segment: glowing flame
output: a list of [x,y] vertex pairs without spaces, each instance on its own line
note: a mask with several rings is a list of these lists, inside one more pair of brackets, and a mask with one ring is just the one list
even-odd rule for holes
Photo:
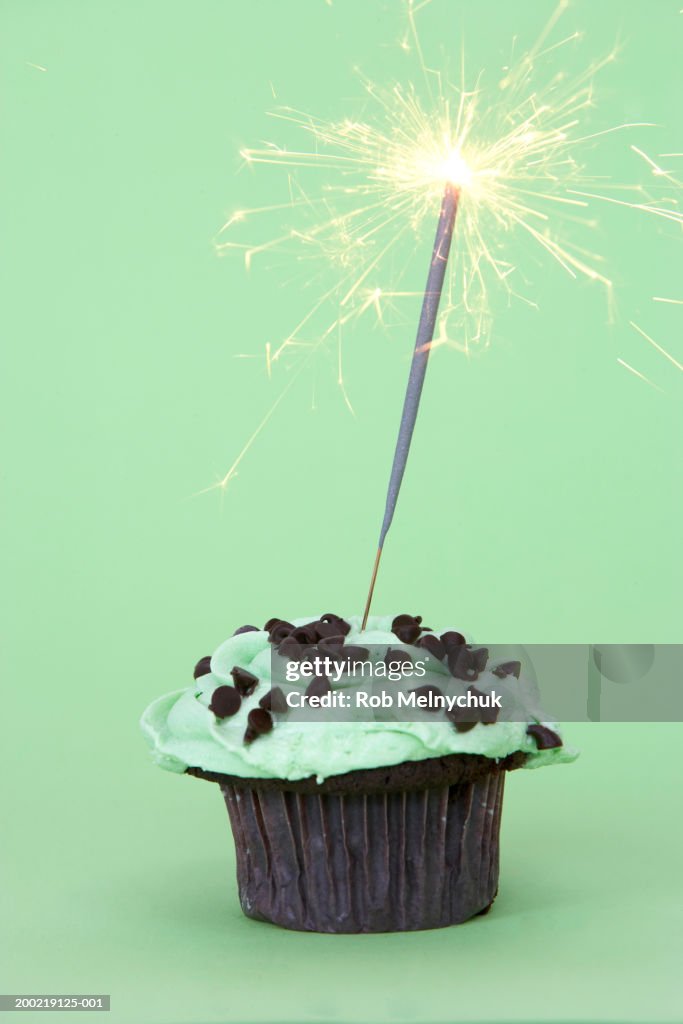
[[436,168],[436,177],[449,182],[460,189],[465,189],[471,186],[473,181],[473,172],[466,160],[458,149],[454,148]]

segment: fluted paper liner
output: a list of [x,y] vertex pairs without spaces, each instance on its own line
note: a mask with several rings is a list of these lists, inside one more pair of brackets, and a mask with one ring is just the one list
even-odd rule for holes
[[237,878],[241,905],[245,915],[290,929],[334,933],[386,932],[437,928],[460,923],[488,909],[497,894],[499,867],[499,834],[505,771],[496,769],[471,782],[435,786],[413,791],[373,793],[304,793],[287,790],[252,788],[221,783],[231,822],[237,854]]

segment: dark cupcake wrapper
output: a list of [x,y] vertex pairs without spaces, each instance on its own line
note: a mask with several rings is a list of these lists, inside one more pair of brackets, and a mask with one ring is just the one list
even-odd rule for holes
[[470,781],[431,784],[420,789],[330,792],[246,785],[223,776],[215,776],[225,797],[236,847],[238,889],[245,915],[290,929],[334,933],[384,932],[438,928],[462,922],[489,909],[498,889],[499,835],[505,768],[518,765],[490,762],[488,771],[477,770]]

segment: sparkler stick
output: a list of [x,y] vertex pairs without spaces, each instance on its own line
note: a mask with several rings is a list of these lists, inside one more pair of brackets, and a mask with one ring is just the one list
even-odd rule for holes
[[383,520],[362,623],[362,630],[366,627],[384,543],[393,519],[397,501],[409,454],[433,337],[451,245],[460,192],[457,185],[449,181],[444,191],[431,260],[417,332],[388,487]]

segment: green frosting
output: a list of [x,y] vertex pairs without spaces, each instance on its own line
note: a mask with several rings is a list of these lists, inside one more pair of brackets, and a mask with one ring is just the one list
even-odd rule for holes
[[[254,631],[233,636],[221,645],[211,658],[211,672],[197,679],[192,686],[170,693],[154,701],[142,715],[141,726],[158,766],[182,774],[189,766],[236,776],[296,780],[316,775],[318,781],[350,771],[386,766],[451,754],[479,754],[497,760],[519,750],[528,754],[526,768],[575,760],[578,752],[565,746],[539,751],[533,738],[526,734],[527,722],[502,720],[490,725],[478,724],[468,732],[458,732],[444,716],[417,711],[414,721],[377,721],[369,714],[365,720],[300,721],[294,716],[276,715],[273,729],[250,744],[243,742],[248,716],[271,685],[271,648],[266,631]],[[244,699],[236,715],[219,721],[209,709],[212,693],[219,685],[232,684],[231,670],[236,666],[249,670],[261,680],[252,695]],[[479,689],[514,687],[516,702],[522,701],[529,721],[538,721],[557,732],[558,726],[545,718],[538,705],[535,688],[521,680],[501,681],[487,671],[481,674],[476,684]],[[351,616],[348,643],[401,646],[391,628],[392,617],[373,617],[366,632],[360,632],[360,618]],[[417,682],[439,684],[439,665]],[[293,621],[299,626],[316,619],[310,617]]]

